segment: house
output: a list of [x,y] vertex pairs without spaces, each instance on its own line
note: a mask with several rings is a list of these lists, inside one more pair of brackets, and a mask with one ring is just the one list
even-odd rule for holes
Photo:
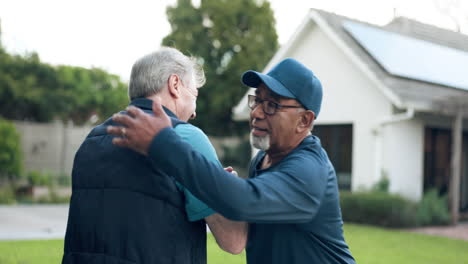
[[[323,105],[313,133],[319,136],[335,167],[340,188],[354,191],[363,188],[369,188],[385,176],[389,179],[389,190],[416,201],[429,189],[436,188],[443,194],[447,194],[452,183],[457,187],[451,196],[459,210],[468,210],[468,36],[432,26],[402,17],[396,18],[385,26],[377,26],[312,8],[291,39],[278,51],[265,68],[264,73],[283,58],[290,57],[297,59],[312,69],[322,82],[324,89]],[[233,110],[235,120],[247,120],[249,116],[246,94]],[[254,92],[251,88],[247,94]]]

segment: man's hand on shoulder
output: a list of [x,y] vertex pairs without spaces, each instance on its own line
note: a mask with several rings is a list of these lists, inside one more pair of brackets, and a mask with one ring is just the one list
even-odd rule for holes
[[131,149],[144,155],[147,155],[149,147],[154,137],[163,129],[171,126],[170,118],[167,116],[163,109],[159,99],[153,101],[153,108],[154,116],[149,115],[144,113],[141,109],[131,106],[127,108],[128,115],[122,114],[116,114],[112,117],[113,121],[123,126],[108,126],[106,131],[110,134],[116,136],[113,140],[113,144],[122,147],[126,147]]
[[234,175],[238,177],[240,176],[238,174],[237,171],[234,170],[233,167],[229,166],[223,169],[228,172],[229,172]]

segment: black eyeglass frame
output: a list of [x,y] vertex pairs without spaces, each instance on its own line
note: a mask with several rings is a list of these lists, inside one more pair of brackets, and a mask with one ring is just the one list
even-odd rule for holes
[[[262,109],[265,114],[270,115],[274,115],[278,109],[285,108],[303,108],[303,106],[297,105],[283,105],[269,100],[265,100],[261,99],[254,95],[248,95],[248,105],[251,110],[253,110],[260,104],[262,105]],[[269,111],[266,111],[266,109],[273,109],[273,112]],[[265,105],[265,102],[269,104],[270,105]]]

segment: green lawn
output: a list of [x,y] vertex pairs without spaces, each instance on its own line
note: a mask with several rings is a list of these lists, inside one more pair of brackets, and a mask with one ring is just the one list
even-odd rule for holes
[[458,240],[426,235],[366,226],[354,225],[346,225],[345,230],[345,236],[352,253],[358,263],[387,264],[464,264],[468,264],[468,241]]
[[[353,225],[347,224],[345,231],[346,239],[358,263],[381,264],[459,264],[468,263],[468,241],[456,240],[418,234],[397,231],[365,226]],[[60,263],[63,250],[63,240],[50,240],[46,241],[6,241],[0,242],[0,264],[47,264]],[[227,264],[241,264],[245,263],[245,253],[235,256],[219,250],[212,236],[209,236],[208,241],[209,263],[216,264],[220,263]]]

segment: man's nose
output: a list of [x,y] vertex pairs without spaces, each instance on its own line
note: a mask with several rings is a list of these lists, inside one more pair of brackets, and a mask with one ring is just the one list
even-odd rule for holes
[[190,117],[190,119],[195,119],[196,117],[196,112],[192,113],[192,115]]
[[265,117],[265,113],[264,113],[262,104],[259,104],[253,108],[250,113],[252,118],[259,119],[264,119]]

